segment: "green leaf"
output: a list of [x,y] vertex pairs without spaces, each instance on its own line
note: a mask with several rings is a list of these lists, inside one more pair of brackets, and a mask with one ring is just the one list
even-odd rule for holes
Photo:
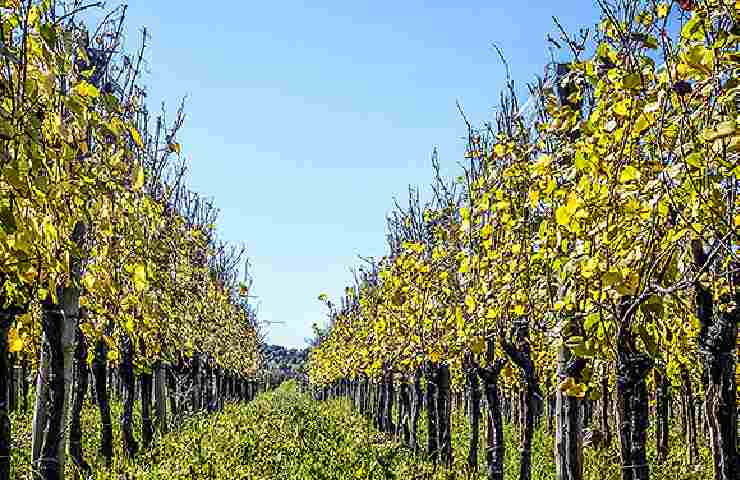
[[599,314],[595,313],[590,313],[592,314],[587,315],[584,322],[584,328],[586,331],[590,331],[594,325],[598,322],[600,317]]
[[[634,73],[625,76],[622,81],[623,88],[628,89],[635,89],[641,86],[641,77],[638,73]],[[625,113],[626,115],[626,108]],[[616,112],[616,106],[615,109]]]
[[10,234],[14,233],[17,229],[17,225],[13,214],[10,208],[6,207],[2,207],[0,210],[0,227],[4,230],[6,234]]
[[685,158],[686,163],[691,166],[697,168],[701,168],[702,164],[703,156],[698,152],[693,152]]

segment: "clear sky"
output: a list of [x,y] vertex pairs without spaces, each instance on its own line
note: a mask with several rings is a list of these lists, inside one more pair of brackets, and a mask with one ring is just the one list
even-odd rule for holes
[[432,178],[430,152],[437,145],[445,173],[457,176],[467,131],[454,106],[458,99],[474,124],[490,119],[505,77],[504,69],[490,44],[495,41],[507,55],[514,78],[522,85],[542,72],[549,55],[545,35],[556,31],[551,17],[555,14],[569,31],[594,25],[597,19],[592,0],[366,1],[236,1],[129,0],[127,48],[135,49],[144,25],[151,34],[146,81],[153,111],[164,101],[173,112],[180,97],[188,95],[187,120],[178,138],[190,163],[191,188],[214,198],[221,211],[218,227],[222,239],[245,243],[251,259],[261,318],[269,323],[268,341],[287,346],[303,346],[314,322],[324,322],[325,310],[316,297],[324,291],[335,299],[352,279],[348,268],[359,263],[356,255],[381,256],[385,251],[385,214],[391,209],[393,196],[404,198],[409,184],[424,187]]

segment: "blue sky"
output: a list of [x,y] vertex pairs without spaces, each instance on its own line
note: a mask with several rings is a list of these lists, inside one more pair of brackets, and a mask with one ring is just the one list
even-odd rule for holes
[[393,196],[404,198],[409,184],[424,187],[433,178],[429,154],[437,146],[444,172],[456,176],[464,147],[465,126],[455,108],[457,99],[476,125],[490,119],[504,80],[504,69],[490,44],[495,41],[508,57],[513,77],[522,85],[542,72],[549,55],[544,34],[555,31],[551,16],[556,15],[570,32],[597,22],[592,0],[546,1],[370,1],[299,2],[232,1],[188,2],[169,0],[129,0],[127,48],[136,49],[140,28],[146,25],[151,35],[145,78],[153,111],[164,101],[172,112],[182,96],[188,95],[187,120],[178,138],[190,163],[191,188],[214,198],[221,211],[218,227],[222,239],[245,243],[251,259],[261,318],[269,323],[268,341],[288,346],[302,346],[314,322],[324,322],[326,312],[316,297],[323,291],[335,299],[352,279],[348,269],[359,262],[356,255],[381,256],[385,250],[385,214],[391,209]]

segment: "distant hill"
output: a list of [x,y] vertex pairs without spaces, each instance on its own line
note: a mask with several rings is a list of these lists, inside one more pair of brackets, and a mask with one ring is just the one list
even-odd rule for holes
[[305,369],[305,364],[308,357],[308,349],[287,348],[279,345],[275,345],[263,344],[260,348],[264,362],[263,367],[268,370],[276,373],[278,372],[290,376],[298,375],[304,373]]

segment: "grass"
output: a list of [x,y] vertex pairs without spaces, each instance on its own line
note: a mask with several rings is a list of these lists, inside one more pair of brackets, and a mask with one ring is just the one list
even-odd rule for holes
[[[176,431],[157,436],[153,447],[130,460],[123,458],[119,421],[120,403],[112,402],[115,459],[112,468],[106,470],[95,454],[100,443],[97,411],[89,404],[82,414],[83,444],[86,459],[94,468],[93,479],[284,479],[288,480],[321,479],[380,479],[437,480],[463,478],[484,478],[485,436],[481,430],[480,468],[477,475],[469,476],[466,470],[468,424],[461,414],[453,418],[454,464],[448,472],[413,455],[391,438],[375,431],[367,420],[352,410],[349,402],[342,399],[319,402],[300,392],[294,383],[286,383],[274,391],[262,394],[249,404],[228,404],[223,411],[213,414],[197,414],[186,420]],[[661,465],[655,465],[652,437],[648,446],[652,478],[686,480],[711,478],[707,448],[701,448],[699,466],[686,466],[683,462],[683,446],[674,435],[669,460]],[[11,478],[25,480],[33,478],[30,460],[31,414],[11,416],[13,427],[13,454]],[[613,446],[599,452],[586,449],[584,470],[586,480],[619,480],[620,467],[617,446]],[[549,480],[555,477],[552,436],[538,428],[533,443],[532,480]],[[507,444],[505,459],[505,478],[517,479],[519,456],[517,431],[507,426],[504,431]],[[75,470],[68,462],[66,478],[75,478]],[[420,440],[425,438],[424,421],[420,421]],[[140,425],[140,412],[135,412],[135,425]]]

